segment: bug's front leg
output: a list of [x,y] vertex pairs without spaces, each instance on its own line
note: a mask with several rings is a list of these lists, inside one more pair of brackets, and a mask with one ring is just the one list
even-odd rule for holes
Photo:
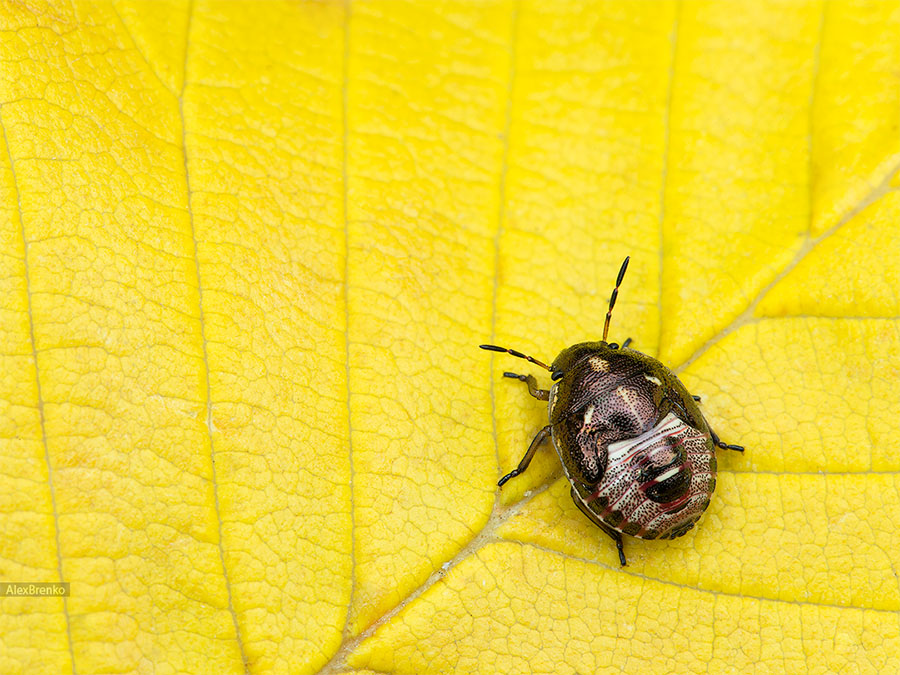
[[528,449],[516,468],[512,471],[501,478],[498,483],[498,486],[501,486],[510,479],[521,474],[526,470],[532,459],[538,447],[550,436],[551,430],[551,426],[547,425],[538,432],[533,439]]
[[545,390],[537,388],[537,379],[532,375],[523,375],[510,372],[504,372],[504,377],[519,380],[527,384],[530,394],[538,400],[549,401],[549,390]]
[[612,529],[607,525],[580,500],[574,488],[571,488],[570,493],[574,502],[582,512],[586,516],[596,525],[614,540],[616,544],[621,566],[627,565],[624,554],[623,541],[620,533]]

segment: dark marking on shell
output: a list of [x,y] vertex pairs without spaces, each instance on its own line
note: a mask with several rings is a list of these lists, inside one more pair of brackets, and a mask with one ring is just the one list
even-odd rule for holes
[[[647,497],[658,503],[663,504],[674,502],[687,493],[690,487],[692,473],[688,465],[682,463],[675,474],[660,482],[655,481],[657,477],[672,469],[668,467],[663,471],[652,471],[657,475],[653,477],[647,477],[648,471],[642,471],[641,478],[648,487],[643,491]],[[677,509],[669,512],[674,513]]]

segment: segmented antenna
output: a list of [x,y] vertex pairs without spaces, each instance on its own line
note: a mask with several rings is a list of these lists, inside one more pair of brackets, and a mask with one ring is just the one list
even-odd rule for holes
[[610,297],[609,306],[605,321],[602,340],[604,342],[606,341],[612,313],[617,297],[619,287],[621,284],[631,256],[626,256],[619,271],[617,278],[616,285]]
[[533,358],[518,351],[493,345],[478,345],[483,349],[491,351],[508,353],[516,357],[522,358],[532,363],[542,367],[548,370],[552,369],[545,364]]

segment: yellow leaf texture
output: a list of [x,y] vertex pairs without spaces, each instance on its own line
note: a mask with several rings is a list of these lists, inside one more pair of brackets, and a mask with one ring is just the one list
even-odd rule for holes
[[[204,0],[9,0],[0,6],[0,583],[69,582],[66,597],[0,597],[0,673],[391,673],[399,675],[456,673],[899,673],[900,654],[900,2],[541,1],[351,2]],[[570,343],[599,339],[618,265],[631,255],[609,338],[658,357],[678,373],[724,441],[747,446],[744,454],[720,451],[718,488],[698,527],[676,541],[625,540],[628,567],[620,568],[613,542],[575,508],[554,451],[542,447],[526,473],[498,489],[546,418],[546,407],[503,371],[533,373],[549,387],[547,372],[508,355],[477,350],[478,343],[502,344],[549,362]]]

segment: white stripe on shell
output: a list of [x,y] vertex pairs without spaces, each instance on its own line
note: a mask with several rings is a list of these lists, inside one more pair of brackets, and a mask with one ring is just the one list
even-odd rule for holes
[[660,475],[653,479],[653,484],[658,484],[675,475],[682,469],[680,465],[672,468]]
[[687,424],[671,412],[653,428],[634,438],[615,442],[608,445],[608,466],[611,467],[636,452],[646,449],[665,436],[672,435],[686,428]]
[[590,405],[585,412],[584,417],[584,421],[583,419],[584,426],[590,426],[591,422],[591,419],[595,409],[595,405]]

